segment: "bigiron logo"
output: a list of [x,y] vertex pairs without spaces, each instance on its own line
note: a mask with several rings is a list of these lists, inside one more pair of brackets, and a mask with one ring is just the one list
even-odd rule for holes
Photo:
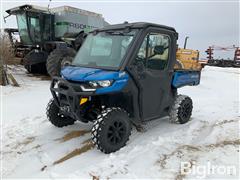
[[223,177],[223,179],[228,176],[230,177],[234,177],[234,178],[238,175],[237,168],[236,166],[232,165],[224,166],[226,165],[214,165],[210,163],[212,162],[207,162],[207,164],[198,164],[194,161],[190,162],[181,162],[180,170],[181,174],[182,175],[186,176],[187,175],[192,175],[196,177],[197,178],[204,178],[208,176],[215,175],[219,175]]

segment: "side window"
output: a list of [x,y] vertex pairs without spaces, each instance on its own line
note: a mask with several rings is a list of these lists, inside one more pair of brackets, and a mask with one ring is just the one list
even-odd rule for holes
[[37,42],[41,42],[40,29],[40,25],[39,18],[37,17],[29,17],[30,28],[29,31],[30,29],[30,34],[33,40],[33,41]]
[[145,38],[139,50],[139,51],[135,60],[137,62],[142,62],[146,68],[156,70],[164,70],[167,66],[169,58],[169,49],[170,41],[169,36],[163,34],[157,33],[149,33]]
[[43,39],[46,40],[50,40],[51,39],[51,35],[50,31],[51,27],[51,15],[44,15],[43,18],[44,16],[43,23]]

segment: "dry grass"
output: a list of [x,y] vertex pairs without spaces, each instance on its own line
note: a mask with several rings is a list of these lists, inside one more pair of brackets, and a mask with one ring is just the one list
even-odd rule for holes
[[0,51],[1,63],[4,64],[8,64],[8,62],[12,62],[10,61],[15,60],[13,50],[11,46],[10,40],[9,39],[6,33],[1,32],[0,35],[0,42],[1,46]]
[[201,151],[201,148],[196,146],[188,145],[184,145],[180,146],[173,151],[169,154],[164,154],[163,153],[162,158],[159,159],[156,163],[160,165],[162,169],[165,169],[166,163],[167,165],[167,160],[171,158],[171,157],[175,155],[180,156],[182,155],[180,154],[184,154],[184,151],[191,152]]
[[228,123],[239,122],[240,122],[240,118],[236,119],[230,120],[224,120],[220,122],[218,122],[212,126],[216,127],[214,126],[220,126]]
[[[7,67],[5,65],[12,61],[14,59],[14,55],[13,50],[11,44],[11,43],[7,34],[2,31],[4,30],[0,30],[0,85],[5,85],[9,84],[9,81],[7,75]],[[12,75],[11,79],[15,85],[16,83],[17,85],[16,81]]]
[[235,146],[239,146],[240,144],[240,139],[235,139],[237,140],[224,140],[220,142],[213,144],[209,144],[204,147],[211,148],[217,148],[226,146],[230,145]]
[[74,150],[58,160],[53,163],[53,165],[55,165],[63,162],[69,159],[82,154],[88,151],[94,147],[93,143],[92,142],[88,142],[90,143],[87,143],[83,146],[80,148]]
[[84,135],[90,132],[89,130],[81,130],[77,131],[73,131],[66,134],[61,138],[55,140],[57,140],[61,142],[65,142],[71,140],[71,139],[79,137]]
[[[93,148],[94,146],[92,142],[91,143],[91,139],[86,139],[82,144],[84,145],[80,148],[78,148],[69,153],[53,163],[53,165],[55,165],[63,162],[69,159],[86,152]],[[90,132],[89,130],[81,130],[77,131],[73,131],[66,134],[61,138],[55,140],[57,140],[61,142],[65,142],[71,140],[71,139],[79,137],[84,135]]]
[[92,177],[92,180],[99,180],[100,178],[100,177],[95,175],[91,173],[88,174]]
[[6,64],[9,65],[21,65],[22,63],[22,58],[17,57],[13,57],[7,61]]
[[86,144],[91,143],[92,140],[90,139],[88,139],[84,141],[83,140],[82,144]]
[[27,137],[27,138],[22,141],[23,142],[19,142],[15,145],[14,149],[16,149],[20,147],[21,146],[26,146],[31,143],[35,140],[35,137]]

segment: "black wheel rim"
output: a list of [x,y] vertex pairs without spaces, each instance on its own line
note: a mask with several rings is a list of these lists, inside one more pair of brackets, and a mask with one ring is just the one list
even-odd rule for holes
[[120,143],[123,142],[124,138],[126,134],[126,127],[123,122],[119,121],[115,121],[109,126],[107,134],[107,138],[110,144],[115,145]]

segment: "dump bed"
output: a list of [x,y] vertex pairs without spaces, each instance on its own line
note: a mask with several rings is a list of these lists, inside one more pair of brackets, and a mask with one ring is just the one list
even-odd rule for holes
[[189,85],[191,86],[195,86],[199,84],[200,83],[201,71],[197,71],[183,70],[176,70],[174,73],[173,79],[172,82],[172,86],[176,88],[178,88]]

